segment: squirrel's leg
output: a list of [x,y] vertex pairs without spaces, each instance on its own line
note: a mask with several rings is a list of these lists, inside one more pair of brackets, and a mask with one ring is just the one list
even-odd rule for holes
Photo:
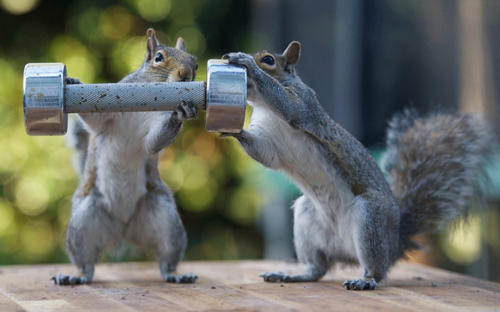
[[138,205],[138,210],[130,222],[127,229],[126,238],[138,246],[147,247],[155,251],[158,258],[161,275],[166,282],[181,283],[194,283],[198,277],[194,274],[177,274],[175,273],[178,262],[182,259],[187,243],[187,236],[183,225],[177,210],[175,202],[170,192],[166,187],[153,184],[148,184],[148,194],[141,199]]
[[275,147],[272,141],[264,136],[251,130],[243,130],[239,133],[222,133],[220,137],[227,137],[231,136],[236,138],[239,142],[245,151],[250,157],[259,162],[265,166],[272,169],[279,169],[279,158]]
[[164,120],[157,122],[151,123],[151,127],[148,132],[145,141],[145,147],[149,154],[153,154],[157,153],[164,148],[171,144],[176,138],[180,132],[182,127],[183,120],[196,119],[197,115],[197,109],[192,102],[186,102],[182,101],[174,112],[165,112],[161,113],[155,112],[155,114]]
[[384,213],[386,209],[381,202],[372,196],[359,196],[354,199],[353,205],[353,209],[355,224],[353,224],[353,237],[357,256],[359,263],[364,271],[362,279],[353,280],[346,280],[343,284],[344,288],[348,290],[372,290],[377,287],[377,283],[385,277],[387,271],[390,266],[390,245],[391,241],[398,242],[398,235],[393,236],[388,232],[392,227],[386,223],[388,219]]
[[332,262],[326,254],[327,247],[321,244],[325,242],[324,236],[333,235],[324,231],[328,229],[321,226],[321,221],[311,201],[304,194],[294,203],[294,240],[296,252],[300,262],[306,264],[307,270],[305,274],[289,275],[282,272],[273,272],[259,274],[267,282],[311,282],[316,281],[323,277],[331,266]]
[[78,267],[81,276],[74,276],[59,274],[53,277],[54,283],[60,285],[67,285],[86,284],[92,281],[94,270],[94,265],[97,261],[100,252],[108,246],[115,242],[121,235],[121,225],[111,219],[106,212],[105,204],[101,197],[95,191],[86,196],[74,196],[73,201],[72,214],[67,226],[66,237],[66,248],[69,256],[73,264]]

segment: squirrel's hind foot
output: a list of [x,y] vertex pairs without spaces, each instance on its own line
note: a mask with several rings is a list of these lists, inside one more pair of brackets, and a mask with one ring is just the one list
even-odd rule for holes
[[197,275],[193,274],[167,274],[164,278],[165,282],[170,283],[185,283],[183,284],[194,283],[197,279]]
[[347,290],[374,290],[377,286],[377,282],[372,278],[364,280],[363,279],[353,280],[347,280],[343,283],[343,287]]
[[69,285],[73,286],[74,285],[86,284],[90,283],[90,280],[83,276],[74,276],[59,274],[57,274],[50,279],[54,281],[54,284],[66,286]]
[[265,272],[267,273],[262,273],[258,275],[263,278],[265,282],[286,282],[288,278],[287,279],[288,275],[282,272]]

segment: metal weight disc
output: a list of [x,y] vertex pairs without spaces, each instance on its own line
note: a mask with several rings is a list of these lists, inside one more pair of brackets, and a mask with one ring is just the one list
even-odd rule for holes
[[63,102],[64,98],[64,83],[66,75],[66,68],[64,64],[60,63],[31,63],[26,65],[24,70],[23,91],[23,103],[25,123],[26,130],[29,135],[58,135],[65,134],[67,130],[67,116],[64,112]]
[[245,114],[247,91],[247,80],[246,69],[241,66],[227,64],[227,60],[219,60],[213,59],[208,61],[207,68],[206,123],[206,130],[220,132],[237,133],[241,132],[245,118]]

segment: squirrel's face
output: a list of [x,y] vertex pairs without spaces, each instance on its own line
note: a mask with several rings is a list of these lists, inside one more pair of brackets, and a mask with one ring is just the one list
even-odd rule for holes
[[183,39],[179,37],[175,48],[165,46],[160,43],[156,37],[154,30],[150,28],[147,32],[147,49],[145,62],[148,73],[152,80],[156,82],[162,82],[167,81],[171,82],[180,81],[190,81],[194,80],[198,66],[196,57],[186,52],[185,44]]
[[265,50],[254,54],[253,57],[257,65],[263,70],[279,81],[284,80],[287,75],[295,75],[295,66],[298,62],[300,57],[300,51],[301,47],[299,41],[291,41],[285,51],[281,54],[271,53]]

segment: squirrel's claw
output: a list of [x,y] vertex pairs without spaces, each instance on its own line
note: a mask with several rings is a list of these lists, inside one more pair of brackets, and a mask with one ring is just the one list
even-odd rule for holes
[[262,273],[258,275],[264,279],[264,281],[273,283],[276,282],[284,282],[288,281],[288,275],[282,272],[265,272],[267,273]]
[[50,279],[54,281],[54,284],[58,285],[62,285],[66,286],[67,285],[73,285],[86,284],[88,283],[87,279],[83,277],[66,275],[61,274],[57,274]]
[[70,77],[66,77],[65,80],[65,84],[82,84],[82,83],[79,79]]
[[195,105],[191,102],[182,101],[178,106],[176,111],[180,120],[185,120],[196,119],[197,117],[197,109]]
[[377,286],[377,282],[372,278],[371,278],[367,280],[358,279],[360,280],[347,280],[343,283],[343,287],[347,290],[374,290]]
[[185,284],[190,283],[194,283],[197,279],[197,275],[193,274],[167,274],[164,278],[165,282],[170,283],[181,283]]

